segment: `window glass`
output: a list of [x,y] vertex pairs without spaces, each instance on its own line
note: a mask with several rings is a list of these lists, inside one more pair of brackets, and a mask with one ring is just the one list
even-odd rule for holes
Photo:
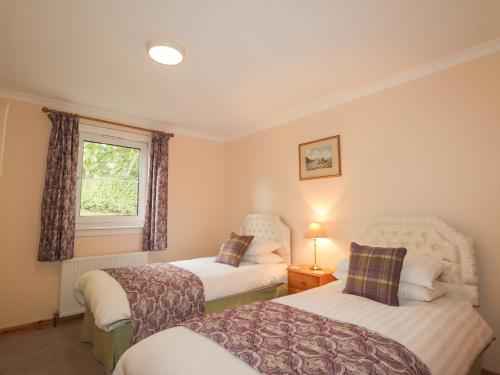
[[80,204],[80,216],[103,216],[107,215],[122,216],[138,216],[140,149],[103,143],[84,141],[83,146]]

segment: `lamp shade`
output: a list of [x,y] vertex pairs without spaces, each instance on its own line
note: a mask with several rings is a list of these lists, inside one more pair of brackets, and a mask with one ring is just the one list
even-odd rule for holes
[[310,223],[304,235],[304,238],[327,238],[327,234],[326,232],[320,223],[319,223],[314,222]]

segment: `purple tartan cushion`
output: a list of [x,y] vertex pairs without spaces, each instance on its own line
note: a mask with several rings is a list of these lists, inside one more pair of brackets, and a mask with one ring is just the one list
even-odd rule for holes
[[364,246],[352,243],[349,261],[349,266],[346,285],[343,292],[368,298],[372,300],[392,306],[399,306],[398,292],[401,272],[404,258],[407,252],[406,248],[388,248]]
[[222,245],[218,255],[215,260],[215,262],[227,264],[236,267],[238,267],[241,260],[244,254],[248,248],[254,237],[255,236],[241,236],[231,232],[230,238]]

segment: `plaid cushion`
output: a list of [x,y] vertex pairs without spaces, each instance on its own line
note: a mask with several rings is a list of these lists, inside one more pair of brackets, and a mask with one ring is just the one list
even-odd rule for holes
[[364,297],[392,306],[399,306],[398,291],[401,272],[404,258],[407,252],[406,248],[387,248],[362,246],[352,242],[347,280],[344,293],[356,295]]
[[254,237],[255,236],[241,236],[231,232],[230,239],[225,242],[221,247],[218,255],[214,261],[217,262],[227,264],[236,267],[238,267],[241,260],[244,254],[248,248]]

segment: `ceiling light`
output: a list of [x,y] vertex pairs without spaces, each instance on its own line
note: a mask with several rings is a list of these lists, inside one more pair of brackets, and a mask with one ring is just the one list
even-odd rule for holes
[[176,65],[182,62],[184,58],[184,51],[182,47],[178,44],[174,42],[170,41],[160,40],[151,40],[146,43],[147,49],[150,57],[155,61],[162,64],[167,65]]

